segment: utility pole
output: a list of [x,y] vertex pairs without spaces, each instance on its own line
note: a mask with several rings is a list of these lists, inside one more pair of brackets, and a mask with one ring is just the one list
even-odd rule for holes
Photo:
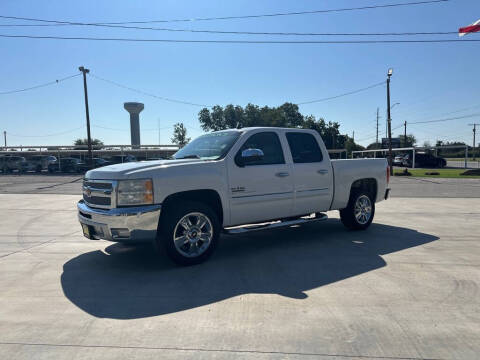
[[7,143],[6,134],[7,134],[5,130],[3,133],[4,133],[4,141],[5,151],[7,147]]
[[407,122],[405,120],[404,122],[404,142],[403,146],[406,147],[407,145],[407,129],[406,131],[407,126]]
[[473,126],[473,148],[472,155],[474,161],[475,159],[475,152],[476,130],[476,126],[479,125],[480,127],[480,123],[475,123],[471,124],[468,124],[468,126]]
[[354,130],[352,134],[352,138],[353,144],[355,141],[354,142],[355,137],[355,133]]
[[377,106],[376,122],[376,142],[375,147],[377,148],[379,142],[378,141],[378,134],[379,118],[379,109]]
[[392,159],[392,148],[391,127],[391,118],[390,97],[390,79],[393,73],[393,69],[391,67],[388,71],[387,76],[387,110],[388,134],[389,156],[388,160],[390,171],[390,175],[392,176],[393,174]]
[[87,87],[86,74],[89,73],[89,69],[87,69],[80,65],[79,69],[83,74],[84,91],[85,103],[86,116],[87,128],[87,133],[88,155],[88,163],[87,161],[88,167],[89,167],[93,165],[92,144],[91,138],[90,123],[89,112]]

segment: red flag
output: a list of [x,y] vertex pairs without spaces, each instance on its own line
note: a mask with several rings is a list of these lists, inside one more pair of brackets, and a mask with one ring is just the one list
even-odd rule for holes
[[480,20],[479,20],[474,23],[468,26],[460,28],[459,31],[459,36],[463,36],[469,33],[478,32],[480,31]]

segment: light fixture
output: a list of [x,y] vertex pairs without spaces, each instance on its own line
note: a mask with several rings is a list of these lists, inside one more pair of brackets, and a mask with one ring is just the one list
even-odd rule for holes
[[389,68],[388,71],[387,75],[388,73],[388,76],[392,76],[393,72],[393,68]]

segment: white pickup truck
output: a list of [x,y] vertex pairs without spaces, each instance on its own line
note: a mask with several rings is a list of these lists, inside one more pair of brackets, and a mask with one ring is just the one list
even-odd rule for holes
[[129,243],[142,242],[154,242],[177,263],[186,265],[198,263],[207,259],[215,249],[222,231],[232,234],[326,219],[325,211],[340,210],[341,221],[348,229],[359,230],[366,229],[374,219],[375,203],[388,198],[388,167],[385,159],[331,160],[320,136],[316,131],[286,128],[257,127],[219,131],[200,136],[178,151],[171,160],[165,160],[118,164],[87,171],[83,185],[83,199],[78,202],[78,217],[87,238]]

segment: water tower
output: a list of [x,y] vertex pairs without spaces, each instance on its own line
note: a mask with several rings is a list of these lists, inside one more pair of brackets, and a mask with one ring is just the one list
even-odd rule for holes
[[124,103],[125,110],[129,111],[130,117],[131,139],[131,146],[138,148],[140,145],[140,133],[139,118],[139,114],[144,108],[144,104],[135,102],[128,102]]

